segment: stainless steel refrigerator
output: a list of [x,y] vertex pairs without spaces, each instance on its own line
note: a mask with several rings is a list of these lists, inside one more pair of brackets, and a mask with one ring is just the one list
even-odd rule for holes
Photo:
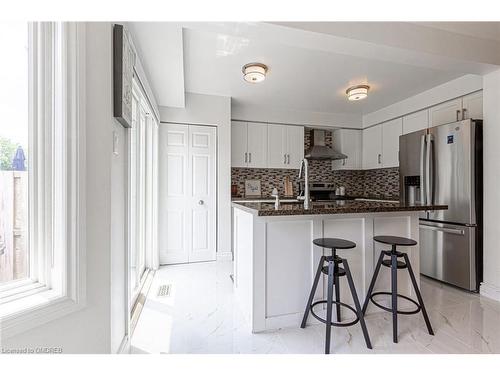
[[410,204],[448,204],[448,210],[422,212],[420,220],[420,272],[425,275],[471,291],[478,291],[482,276],[482,120],[465,120],[438,126],[404,135],[399,138],[400,146],[399,156],[400,164],[400,198]]

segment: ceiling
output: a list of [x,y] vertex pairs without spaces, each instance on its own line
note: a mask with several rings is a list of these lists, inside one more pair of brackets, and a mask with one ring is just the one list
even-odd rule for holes
[[[363,114],[369,113],[466,74],[483,74],[500,66],[499,40],[495,39],[498,23],[489,23],[483,28],[477,23],[464,26],[459,23],[343,23],[338,22],[306,23],[239,23],[231,22],[187,23],[131,23],[129,27],[159,105],[183,107],[185,92],[214,95],[230,96],[237,105],[328,113]],[[241,67],[248,62],[264,62],[269,68],[267,79],[261,84],[249,84],[243,80]],[[372,86],[368,98],[358,102],[348,102],[344,92],[350,85],[367,84]]]
[[[458,77],[462,73],[442,71],[404,64],[400,64],[295,47],[259,40],[252,40],[242,37],[230,37],[198,30],[184,29],[184,63],[186,91],[196,93],[229,96],[238,104],[247,103],[255,106],[288,108],[306,111],[344,113],[368,113]],[[258,85],[244,82],[241,68],[244,64],[257,61],[266,64],[269,69],[266,80]],[[345,89],[356,84],[369,84],[371,88],[368,98],[357,103],[346,100]]]

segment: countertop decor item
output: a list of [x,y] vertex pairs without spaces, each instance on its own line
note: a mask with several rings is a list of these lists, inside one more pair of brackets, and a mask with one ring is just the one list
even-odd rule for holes
[[261,196],[261,181],[259,180],[245,180],[245,196],[248,197],[252,197]]

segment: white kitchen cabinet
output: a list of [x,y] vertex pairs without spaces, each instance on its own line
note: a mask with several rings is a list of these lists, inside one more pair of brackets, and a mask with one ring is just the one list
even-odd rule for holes
[[245,122],[233,121],[231,129],[231,167],[247,167],[247,123]]
[[300,163],[304,156],[304,128],[299,126],[292,126],[276,124],[268,124],[268,141],[267,145],[268,149],[268,167],[271,168],[294,169],[300,168]]
[[440,125],[457,121],[461,119],[462,103],[462,97],[457,99],[451,100],[432,107],[429,110],[429,127],[432,127]]
[[351,170],[356,169],[360,169],[362,166],[361,150],[362,146],[362,131],[354,129],[338,129],[333,132],[333,149],[334,149],[348,156],[348,159],[336,160],[332,161],[332,168],[337,170],[344,169]]
[[382,125],[380,124],[363,130],[362,143],[362,163],[363,169],[367,169],[382,168]]
[[429,110],[425,109],[414,113],[412,113],[403,117],[403,130],[402,134],[406,134],[425,129],[429,127]]
[[263,168],[267,168],[267,143],[268,139],[267,128],[267,124],[257,123],[251,123],[236,121],[232,121],[231,138],[231,163],[232,167],[242,167]]
[[482,90],[465,96],[462,99],[462,117],[460,118],[467,119],[483,119],[483,99]]
[[300,126],[287,126],[287,140],[288,146],[287,155],[287,168],[294,169],[299,169],[302,161],[304,157],[304,128]]
[[402,134],[403,129],[402,118],[399,118],[386,122],[382,124],[382,167],[386,168],[399,166],[399,138]]
[[267,124],[259,123],[253,123],[249,122],[247,125],[247,135],[248,167],[257,168],[267,168],[267,152],[268,132],[268,128]]

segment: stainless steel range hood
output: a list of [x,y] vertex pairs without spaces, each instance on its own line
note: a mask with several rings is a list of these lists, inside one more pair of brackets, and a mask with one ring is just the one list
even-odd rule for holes
[[325,139],[325,130],[317,129],[311,129],[311,148],[305,153],[305,158],[309,159],[318,160],[334,160],[347,159],[348,156],[337,151],[331,148],[326,146]]

